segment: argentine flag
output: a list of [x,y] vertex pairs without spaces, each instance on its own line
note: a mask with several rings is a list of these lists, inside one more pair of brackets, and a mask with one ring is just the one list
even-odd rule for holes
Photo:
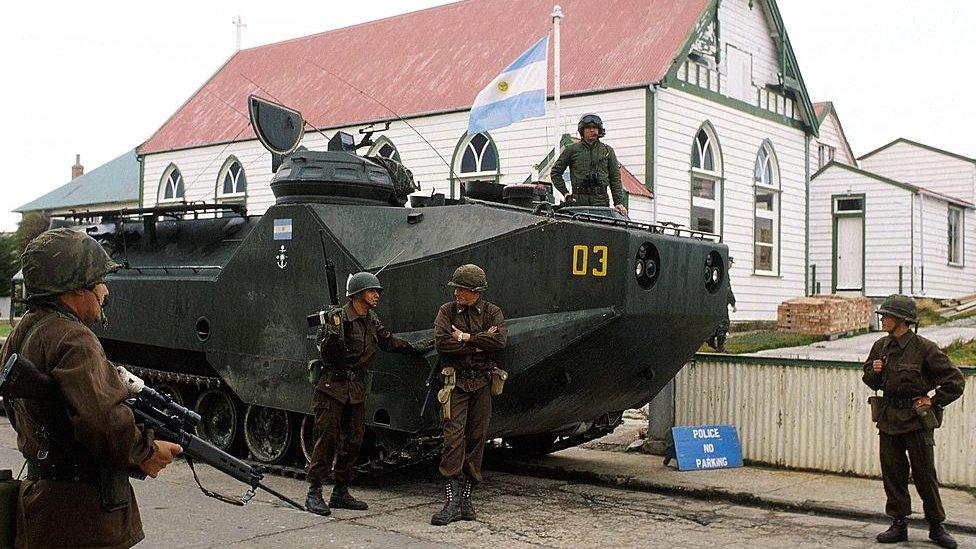
[[471,110],[468,129],[469,135],[506,126],[523,119],[545,115],[547,77],[548,35],[538,41],[511,64],[477,95]]

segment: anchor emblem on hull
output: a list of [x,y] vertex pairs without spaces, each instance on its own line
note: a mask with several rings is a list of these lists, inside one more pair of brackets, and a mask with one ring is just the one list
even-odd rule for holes
[[286,254],[286,249],[284,245],[281,245],[277,255],[276,256],[276,262],[279,268],[283,269],[286,267],[287,263],[288,256]]

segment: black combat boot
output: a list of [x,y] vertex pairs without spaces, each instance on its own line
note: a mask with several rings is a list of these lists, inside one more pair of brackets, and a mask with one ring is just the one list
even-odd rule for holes
[[431,524],[440,526],[449,524],[460,519],[461,492],[462,490],[461,481],[454,479],[450,479],[445,482],[445,491],[446,501],[444,507],[438,512],[433,515],[431,519]]
[[322,490],[320,485],[311,485],[308,491],[305,506],[307,511],[316,514],[324,516],[329,516],[331,513],[329,506],[323,499]]
[[936,544],[943,548],[950,549],[955,549],[958,545],[954,538],[949,534],[941,523],[930,522],[929,537]]
[[460,507],[458,515],[460,520],[469,521],[473,521],[477,519],[475,510],[471,501],[471,497],[473,484],[471,479],[465,478],[462,485]]
[[353,510],[368,510],[368,505],[364,502],[357,499],[350,494],[348,490],[348,486],[342,483],[337,482],[332,492],[329,503],[332,508],[341,508]]
[[877,542],[882,543],[894,543],[907,541],[908,537],[907,523],[904,517],[897,517],[886,531],[879,534],[876,537]]

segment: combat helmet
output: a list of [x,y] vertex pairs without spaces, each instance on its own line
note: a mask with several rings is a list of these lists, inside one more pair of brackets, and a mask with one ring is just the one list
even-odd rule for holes
[[121,269],[121,265],[112,260],[99,243],[90,236],[82,232],[64,228],[45,231],[28,244],[22,256],[24,284],[28,300],[49,297],[74,290],[89,288],[104,280],[107,275]]
[[591,113],[583,114],[578,123],[578,134],[582,137],[584,127],[592,125],[598,127],[598,137],[603,138],[606,133],[602,120],[598,115]]
[[918,324],[917,313],[917,307],[914,299],[908,296],[899,294],[894,294],[887,297],[876,313],[880,315],[889,315],[901,319],[910,324]]
[[356,294],[369,289],[375,289],[382,292],[383,288],[377,276],[368,272],[359,272],[349,276],[347,282],[346,297],[351,297]]
[[488,287],[486,275],[483,269],[476,265],[472,264],[466,264],[457,268],[454,272],[451,281],[447,283],[447,286],[464,288],[472,291],[479,292],[485,291]]

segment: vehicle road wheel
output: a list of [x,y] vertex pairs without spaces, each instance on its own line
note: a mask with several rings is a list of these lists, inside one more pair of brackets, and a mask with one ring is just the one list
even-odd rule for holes
[[244,420],[244,435],[246,444],[254,459],[263,463],[272,464],[281,462],[288,454],[293,438],[293,424],[289,413],[283,410],[254,405],[248,405]]
[[159,393],[168,397],[181,406],[184,404],[184,398],[181,391],[177,386],[165,383],[154,384],[153,389]]
[[196,402],[195,409],[201,416],[201,420],[196,429],[198,436],[224,451],[233,454],[241,435],[240,420],[235,397],[227,391],[220,389],[209,389],[200,394]]

